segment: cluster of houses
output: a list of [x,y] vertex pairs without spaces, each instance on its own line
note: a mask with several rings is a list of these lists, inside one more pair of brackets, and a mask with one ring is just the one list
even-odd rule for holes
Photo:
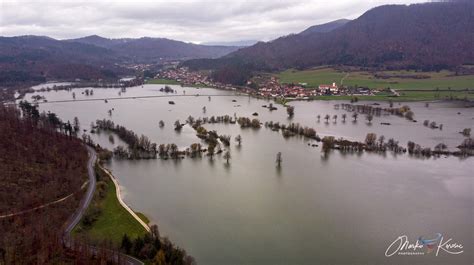
[[[272,76],[260,81],[256,84],[257,91],[250,88],[252,81],[248,82],[246,87],[243,87],[243,92],[254,94],[265,97],[280,97],[302,99],[309,99],[315,96],[329,95],[370,94],[370,90],[363,91],[358,88],[350,91],[344,87],[340,87],[334,82],[331,84],[321,84],[316,88],[308,88],[306,83],[292,84],[280,84],[278,78]],[[214,82],[206,75],[198,72],[193,72],[184,67],[180,68],[170,68],[157,73],[156,78],[175,80],[184,85],[195,85],[235,90],[235,88],[225,84]]]
[[213,82],[207,75],[196,72],[189,71],[187,67],[183,67],[179,68],[172,68],[161,71],[154,77],[163,79],[174,80],[178,82],[183,85],[187,85],[207,87],[211,87],[223,89],[236,90],[232,86],[224,84],[217,82]]
[[168,79],[177,81],[178,82],[183,84],[194,85],[200,84],[205,85],[210,85],[211,82],[208,79],[206,75],[203,75],[198,72],[191,72],[186,68],[182,67],[182,68],[167,69],[167,70],[159,72],[156,76],[156,78]]
[[267,81],[259,85],[258,94],[265,97],[282,97],[291,98],[308,99],[315,96],[322,95],[339,95],[344,89],[339,88],[336,83],[329,85],[322,84],[317,88],[306,88],[307,84],[303,83],[295,84],[281,84],[276,77],[270,77]]

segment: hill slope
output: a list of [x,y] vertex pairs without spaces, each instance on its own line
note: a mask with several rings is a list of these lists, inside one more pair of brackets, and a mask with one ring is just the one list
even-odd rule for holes
[[258,43],[253,46],[241,49],[217,60],[200,60],[190,61],[185,64],[193,68],[203,68],[211,66],[240,67],[256,70],[279,70],[289,68],[306,68],[319,65],[332,64],[342,64],[369,67],[400,68],[411,68],[427,70],[435,70],[445,68],[450,68],[467,63],[474,63],[474,50],[472,43],[474,36],[474,21],[472,17],[474,10],[474,4],[466,2],[457,2],[453,3],[436,3],[416,4],[408,6],[402,5],[391,5],[378,7],[370,10],[357,19],[349,22],[329,32],[305,31],[301,33],[280,38],[268,43]]
[[312,26],[301,32],[300,35],[307,35],[315,33],[324,33],[332,31],[343,26],[349,22],[351,21],[347,19],[340,19],[334,21],[319,25]]
[[0,86],[7,86],[18,82],[39,81],[43,81],[49,78],[73,78],[92,79],[115,77],[111,71],[117,68],[113,65],[117,61],[115,52],[104,48],[92,45],[74,42],[65,42],[46,37],[38,36],[19,36],[17,37],[0,37]]

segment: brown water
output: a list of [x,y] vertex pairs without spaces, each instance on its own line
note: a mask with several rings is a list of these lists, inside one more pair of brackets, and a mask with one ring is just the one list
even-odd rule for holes
[[[219,155],[211,162],[207,157],[177,161],[150,160],[132,161],[114,159],[108,166],[119,180],[127,203],[136,211],[144,212],[154,222],[158,223],[161,232],[186,250],[202,264],[472,264],[473,228],[473,177],[474,159],[444,158],[416,159],[404,154],[395,156],[389,153],[385,156],[367,153],[354,155],[333,152],[324,158],[319,148],[307,146],[309,142],[299,137],[284,139],[279,133],[263,128],[259,130],[240,129],[238,125],[206,124],[205,128],[218,130],[219,134],[242,135],[243,143],[239,149],[233,140],[230,149],[232,157],[229,167],[225,165],[225,160]],[[209,102],[207,96],[173,98],[177,105],[168,105],[169,98],[157,98],[102,101],[41,104],[40,109],[54,111],[64,120],[72,120],[77,115],[84,129],[89,129],[89,124],[97,119],[108,118],[138,133],[147,135],[156,143],[176,143],[182,149],[199,140],[192,129],[186,126],[181,133],[175,133],[172,125],[177,118],[183,121],[190,115],[200,117],[225,114],[251,117],[252,112],[258,112],[260,121],[288,122],[286,111],[277,104],[278,110],[271,112],[261,106],[270,102],[212,89],[184,88],[173,86],[181,96],[184,89],[187,95],[231,95],[227,96],[213,96]],[[312,101],[290,103],[296,107],[293,121],[315,128],[319,135],[333,135],[363,141],[367,133],[372,132],[399,140],[404,147],[409,139],[430,148],[443,141],[452,150],[465,139],[458,131],[474,125],[474,110],[447,103],[431,103],[427,109],[423,103],[407,103],[413,110],[418,124],[396,116],[375,117],[371,125],[367,124],[361,114],[357,123],[353,123],[349,117],[345,123],[341,122],[342,109],[336,110],[333,105],[341,102]],[[386,248],[399,236],[406,235],[413,244],[419,236],[432,239],[437,232],[464,245],[464,253],[455,256],[441,251],[437,257],[432,253],[421,256],[399,256],[385,257]],[[158,90],[162,85],[147,85],[130,89],[121,96],[165,95]],[[49,100],[72,99],[71,91],[41,93]],[[93,98],[117,97],[118,89],[95,89]],[[444,124],[443,131],[426,128],[422,123],[426,118]],[[113,148],[105,132],[93,138],[102,145]],[[338,114],[338,122],[326,124],[323,119],[318,123],[316,117]],[[279,171],[275,166],[275,154],[282,151],[283,163]],[[158,126],[158,120],[164,120],[166,125],[161,130]],[[77,99],[87,98],[76,89]],[[112,108],[116,109],[110,118],[106,111]],[[388,121],[392,126],[380,125]],[[204,105],[207,109],[206,113],[201,112]],[[115,145],[120,144],[116,136]],[[380,103],[383,108],[388,103]]]

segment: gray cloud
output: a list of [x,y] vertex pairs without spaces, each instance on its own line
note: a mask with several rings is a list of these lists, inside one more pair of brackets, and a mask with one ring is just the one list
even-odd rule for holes
[[94,34],[114,38],[151,36],[149,37],[162,37],[192,42],[225,41],[233,41],[249,39],[268,40],[284,35],[301,31],[310,26],[342,18],[355,18],[371,8],[385,4],[407,4],[421,2],[421,0],[336,0],[332,1],[318,0],[297,1],[293,0],[258,1],[254,0],[240,1],[231,1],[227,0],[163,1],[140,0],[116,1],[103,0],[77,1],[58,0],[50,1],[20,1],[0,0],[0,35],[5,36],[28,35],[44,35],[60,39],[81,37]]

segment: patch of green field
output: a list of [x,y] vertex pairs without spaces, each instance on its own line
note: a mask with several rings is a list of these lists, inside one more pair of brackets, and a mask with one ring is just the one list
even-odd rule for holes
[[140,219],[147,224],[151,223],[150,222],[149,218],[145,215],[144,214],[139,212],[135,212]]
[[175,85],[179,85],[180,83],[175,80],[165,79],[150,79],[145,83],[150,84],[166,84]]
[[400,97],[394,97],[384,93],[380,93],[372,96],[367,95],[357,96],[316,96],[311,99],[324,100],[350,100],[354,97],[357,97],[359,100],[386,101],[390,100],[395,101],[422,101],[445,100],[462,100],[466,99],[470,100],[474,100],[474,93],[470,93],[462,91],[442,91],[438,92],[432,91],[400,91]]
[[464,90],[467,88],[474,89],[474,75],[456,76],[451,72],[447,71],[433,72],[397,71],[389,71],[379,72],[379,74],[390,75],[405,75],[409,76],[422,75],[431,77],[426,79],[406,78],[386,78],[388,79],[376,78],[373,73],[359,71],[355,72],[343,72],[330,68],[324,68],[322,69],[306,70],[302,71],[290,70],[285,71],[278,74],[281,83],[307,83],[309,87],[317,87],[321,84],[330,84],[335,81],[338,85],[355,86],[355,85],[372,88],[385,88],[389,87],[398,90],[415,89],[434,90],[438,89],[443,90],[449,89],[456,90]]
[[293,83],[297,84],[300,83],[307,83],[307,87],[317,87],[321,84],[331,84],[335,81],[339,85],[341,80],[346,74],[341,72],[336,71],[330,68],[324,68],[322,69],[308,70],[300,71],[292,69],[287,70],[278,74],[279,80],[280,78],[280,83],[286,84]]
[[[74,228],[73,233],[75,235],[84,236],[94,242],[100,242],[104,240],[110,241],[116,245],[120,245],[123,235],[126,234],[132,239],[145,235],[147,232],[143,226],[136,220],[122,207],[117,198],[115,186],[113,182],[108,177],[99,182],[106,183],[105,196],[100,197],[98,190],[94,195],[94,199],[87,211],[90,211],[100,209],[95,221],[89,226],[84,225],[83,220]],[[142,213],[138,216],[146,222],[149,221]]]
[[405,91],[401,90],[400,93],[400,97],[395,98],[395,100],[400,101],[415,101],[438,100],[447,100],[454,99],[461,100],[465,99],[474,100],[474,93],[470,93],[463,91],[438,91],[440,92],[432,91]]

